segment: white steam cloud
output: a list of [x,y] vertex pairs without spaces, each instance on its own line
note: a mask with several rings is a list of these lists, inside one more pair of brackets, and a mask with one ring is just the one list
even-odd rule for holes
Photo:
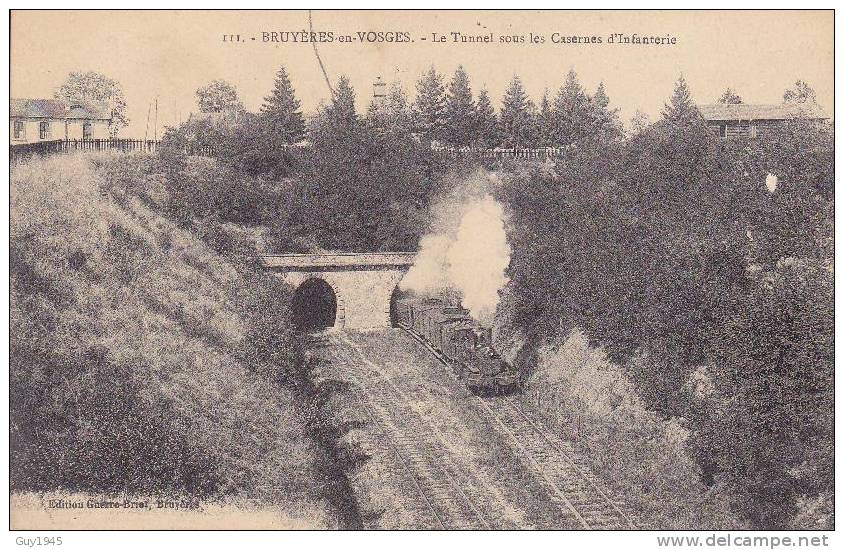
[[400,284],[401,290],[410,290],[422,294],[435,295],[439,290],[447,288],[457,290],[461,295],[463,304],[475,318],[487,323],[491,322],[499,301],[499,291],[507,282],[505,271],[509,264],[511,251],[506,234],[504,209],[489,193],[481,195],[450,201],[441,205],[438,219],[439,230],[422,238],[416,261]]

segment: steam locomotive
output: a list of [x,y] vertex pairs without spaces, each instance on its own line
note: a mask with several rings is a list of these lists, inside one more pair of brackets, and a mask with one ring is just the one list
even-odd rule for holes
[[477,393],[508,392],[518,388],[518,374],[514,368],[504,361],[492,345],[492,333],[491,328],[483,326],[472,318],[468,311],[458,304],[451,304],[445,300],[434,298],[403,298],[397,302],[397,319],[400,326],[426,341],[436,354],[453,367],[455,371],[471,390]]

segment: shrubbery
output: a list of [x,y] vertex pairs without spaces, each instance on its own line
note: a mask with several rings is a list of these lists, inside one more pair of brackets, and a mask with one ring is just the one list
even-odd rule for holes
[[[639,529],[737,529],[745,526],[728,507],[729,497],[719,488],[709,488],[701,481],[700,470],[688,448],[690,433],[685,421],[678,418],[665,418],[646,407],[623,369],[609,361],[603,352],[590,347],[582,332],[576,330],[539,348],[532,357],[516,359],[517,365],[527,358],[536,369],[523,388],[523,405],[553,428],[581,454],[621,502]],[[517,340],[501,344],[506,348],[518,349],[522,343]]]
[[70,155],[15,166],[11,179],[11,310],[10,397],[12,490],[154,493],[205,498],[235,497],[282,505],[320,525],[329,522],[316,486],[319,459],[305,432],[305,420],[295,411],[292,393],[281,384],[301,361],[301,348],[289,322],[288,287],[252,268],[226,259],[160,213],[172,206],[169,185],[156,160],[129,156],[88,158]]
[[[346,80],[340,80],[337,100],[314,116],[309,123],[306,146],[292,142],[300,133],[279,130],[280,122],[269,113],[216,116],[192,120],[168,131],[162,142],[159,170],[168,175],[164,180],[168,192],[170,213],[185,224],[213,220],[238,224],[267,226],[268,246],[275,252],[304,252],[322,249],[363,251],[386,250],[414,250],[427,228],[427,210],[432,199],[440,194],[438,181],[451,167],[447,159],[438,158],[411,133],[409,109],[403,97],[392,98],[389,108],[359,116],[354,107],[354,92]],[[200,150],[214,159],[190,155]]]
[[[625,367],[645,405],[667,417],[685,417],[692,431],[689,448],[696,453],[704,481],[729,493],[737,511],[759,528],[818,527],[831,519],[823,515],[831,488],[833,333],[832,296],[832,141],[827,128],[795,120],[775,136],[753,141],[717,140],[690,109],[688,115],[668,117],[626,143],[584,146],[554,172],[534,170],[513,175],[500,195],[511,210],[511,232],[514,251],[510,269],[513,324],[534,342],[555,338],[578,326],[591,342]],[[772,192],[765,188],[769,173],[778,177],[778,187]]]

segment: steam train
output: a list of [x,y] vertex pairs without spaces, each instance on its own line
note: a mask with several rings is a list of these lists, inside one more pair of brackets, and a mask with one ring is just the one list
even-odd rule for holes
[[451,304],[444,300],[435,298],[403,298],[397,302],[397,321],[400,326],[426,341],[436,354],[451,366],[471,391],[478,393],[497,393],[513,391],[518,388],[519,380],[517,370],[504,361],[492,345],[492,333],[491,328],[483,326],[472,318],[468,311],[458,304]]

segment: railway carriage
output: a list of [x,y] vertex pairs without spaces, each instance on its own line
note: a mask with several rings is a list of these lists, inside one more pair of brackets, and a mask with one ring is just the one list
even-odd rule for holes
[[518,375],[515,369],[504,361],[492,345],[492,328],[483,326],[473,319],[467,310],[458,305],[449,304],[442,300],[431,298],[407,298],[399,301],[397,311],[399,325],[419,337],[445,362],[450,365],[471,390],[481,392],[500,392],[515,389],[518,385]]

